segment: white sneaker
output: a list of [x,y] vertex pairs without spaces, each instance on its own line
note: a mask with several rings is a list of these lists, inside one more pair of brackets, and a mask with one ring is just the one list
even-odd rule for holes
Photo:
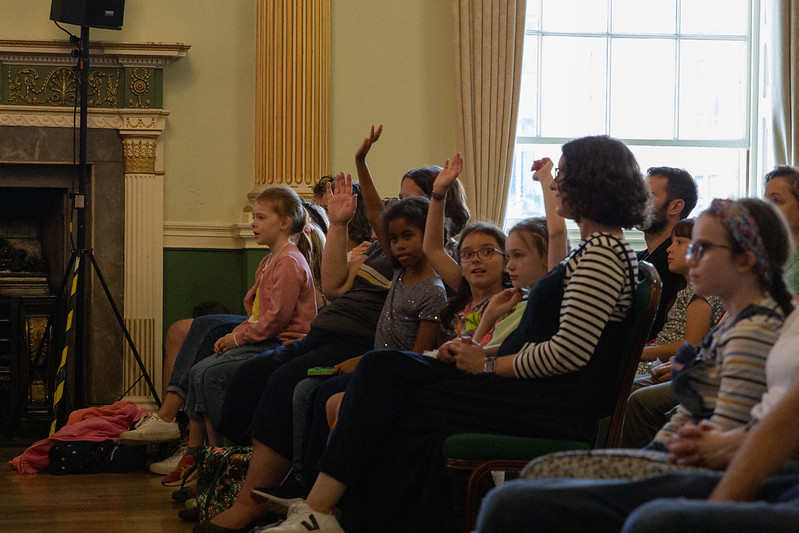
[[305,503],[305,501],[294,503],[289,509],[287,519],[278,525],[265,529],[260,533],[277,532],[303,532],[314,531],[322,533],[344,533],[344,532],[334,515],[323,514],[315,511]]
[[176,469],[185,453],[187,448],[186,445],[178,448],[174,454],[168,458],[161,461],[152,463],[149,467],[150,472],[164,476],[170,473]]
[[142,445],[152,443],[176,440],[180,438],[180,430],[177,421],[170,422],[166,422],[159,418],[157,414],[154,413],[141,419],[136,425],[134,430],[124,432],[120,434],[119,442],[128,445]]

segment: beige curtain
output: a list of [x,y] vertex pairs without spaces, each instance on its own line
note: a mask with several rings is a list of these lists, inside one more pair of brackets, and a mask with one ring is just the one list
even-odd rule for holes
[[772,140],[774,164],[799,164],[799,3],[795,0],[772,0],[770,27],[772,32],[771,39],[773,50],[771,60]]
[[513,162],[523,50],[526,0],[456,0],[457,44],[456,58],[457,72],[457,105],[460,127],[457,147],[464,157],[464,170],[461,176],[468,198],[474,220],[487,220],[502,224]]

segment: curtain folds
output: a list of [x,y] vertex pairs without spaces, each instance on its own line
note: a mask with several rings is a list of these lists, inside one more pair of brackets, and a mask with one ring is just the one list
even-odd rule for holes
[[526,0],[456,0],[457,41],[456,59],[457,71],[457,104],[459,122],[458,147],[464,158],[464,170],[461,175],[474,220],[487,220],[502,225],[513,162],[521,76]]
[[799,165],[799,3],[795,0],[772,0],[772,4],[770,25],[772,29],[771,41],[773,49],[771,64],[772,141],[774,164]]

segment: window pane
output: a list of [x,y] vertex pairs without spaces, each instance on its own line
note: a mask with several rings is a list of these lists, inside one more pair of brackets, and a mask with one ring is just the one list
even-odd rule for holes
[[517,144],[516,146],[505,220],[505,227],[508,228],[520,220],[533,216],[543,216],[545,212],[541,190],[541,184],[533,180],[531,168],[534,161],[547,156],[554,161],[556,166],[560,156],[560,145],[527,145]]
[[606,38],[543,37],[541,120],[541,132],[542,136],[575,137],[583,135],[605,133],[606,84]]
[[540,0],[527,0],[526,5],[526,16],[525,29],[529,31],[535,31],[539,30],[540,16]]
[[[726,148],[629,146],[639,163],[643,175],[646,169],[655,166],[671,166],[684,168],[693,175],[699,187],[699,201],[691,216],[695,216],[708,207],[712,199],[716,197],[724,198],[745,196],[746,150]],[[517,144],[516,149],[508,199],[505,227],[509,228],[518,221],[531,216],[545,216],[541,184],[532,180],[531,168],[534,160],[547,156],[557,162],[560,157],[560,145],[552,144]]]
[[527,35],[525,39],[522,68],[522,74],[520,90],[519,109],[519,118],[517,126],[517,136],[533,136],[537,134],[536,129],[537,104],[538,100],[537,87],[537,60],[538,36],[532,35]]
[[691,0],[681,2],[681,32],[686,34],[729,35],[748,35],[750,1],[746,0]]
[[670,139],[674,137],[675,57],[675,41],[662,39],[614,39],[612,43],[611,112],[610,133],[615,137],[648,139],[655,138]]
[[672,34],[676,33],[676,0],[613,0],[612,17],[612,32],[617,33],[667,33]]
[[607,32],[607,2],[596,0],[543,0],[542,26],[544,31],[553,32]]
[[747,63],[746,42],[702,41],[682,41],[681,45],[679,138],[684,139],[746,139],[747,89]]

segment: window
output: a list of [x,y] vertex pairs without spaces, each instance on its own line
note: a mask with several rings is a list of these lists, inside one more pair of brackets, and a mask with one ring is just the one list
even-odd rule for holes
[[643,172],[650,166],[685,167],[697,180],[700,196],[698,210],[707,206],[713,197],[741,196],[755,190],[747,178],[754,150],[752,135],[753,92],[752,29],[757,18],[758,0],[528,0],[521,90],[515,156],[507,207],[506,227],[525,217],[544,214],[539,184],[532,181],[530,169],[535,158],[550,157],[557,163],[562,143],[584,135],[608,134],[624,141],[636,155]]

